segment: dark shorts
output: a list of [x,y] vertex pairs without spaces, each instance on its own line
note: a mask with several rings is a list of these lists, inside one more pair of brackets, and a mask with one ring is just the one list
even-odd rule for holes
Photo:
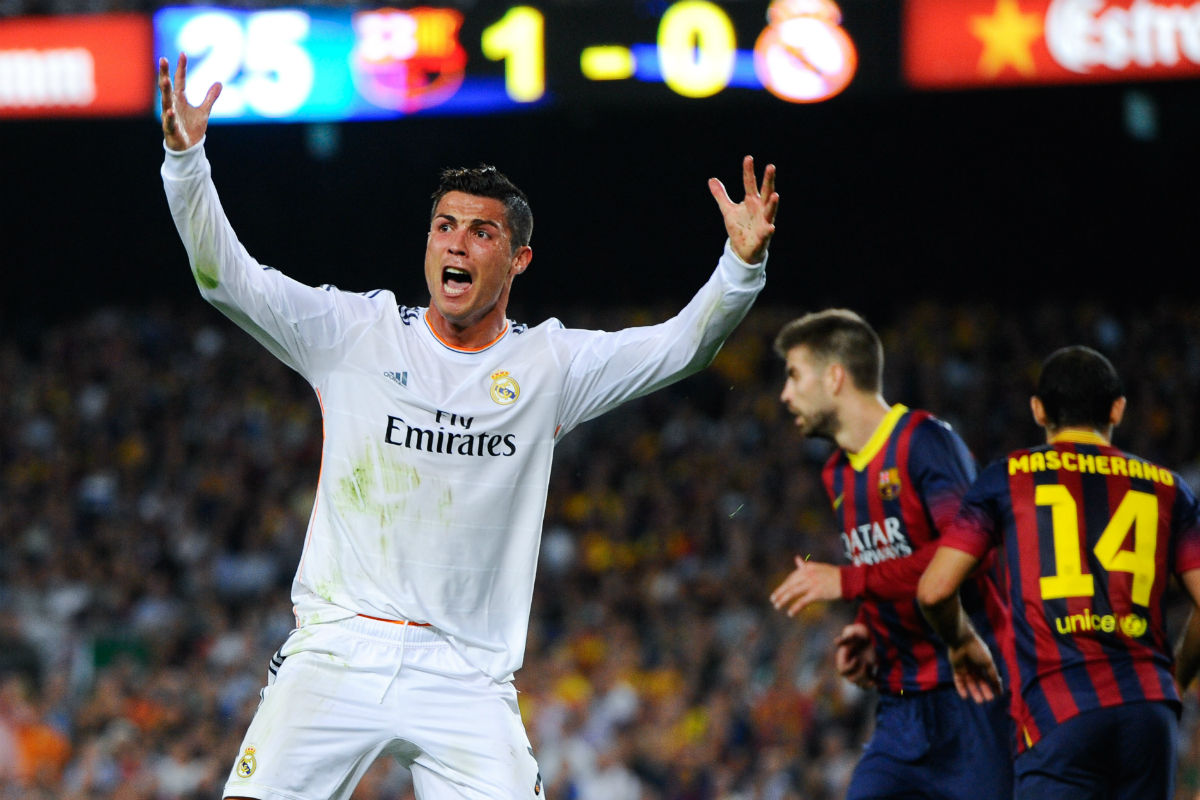
[[1006,697],[981,705],[960,698],[952,687],[900,696],[880,694],[876,712],[875,730],[854,773],[846,796],[847,800],[903,800],[1011,800],[1013,789],[1012,737]]
[[1139,702],[1108,708],[1086,711],[1053,728],[1030,749],[1019,756],[1015,763],[1018,797],[1023,800],[1169,800],[1173,795],[1179,732],[1177,712],[1173,705],[1165,702]]

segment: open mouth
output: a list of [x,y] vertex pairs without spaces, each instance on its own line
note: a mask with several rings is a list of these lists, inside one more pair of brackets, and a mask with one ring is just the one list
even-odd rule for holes
[[449,267],[443,267],[442,278],[443,290],[447,296],[452,297],[460,296],[465,293],[470,289],[472,282],[472,277],[467,271],[456,267]]

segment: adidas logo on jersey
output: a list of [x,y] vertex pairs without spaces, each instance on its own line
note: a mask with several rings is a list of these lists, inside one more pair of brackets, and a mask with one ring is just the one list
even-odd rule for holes
[[394,381],[399,385],[403,387],[407,387],[408,371],[403,371],[397,372],[389,371],[383,373],[384,376]]

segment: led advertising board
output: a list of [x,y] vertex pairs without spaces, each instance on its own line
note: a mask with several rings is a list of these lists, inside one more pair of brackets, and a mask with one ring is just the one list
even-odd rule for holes
[[1039,85],[1156,80],[1200,77],[1200,0],[945,0],[906,0],[903,21],[903,72],[908,86],[923,89],[954,89],[993,86]]
[[151,52],[151,25],[148,17],[129,14],[0,19],[0,117],[56,117],[144,115],[152,103],[154,82],[146,67],[154,61]]

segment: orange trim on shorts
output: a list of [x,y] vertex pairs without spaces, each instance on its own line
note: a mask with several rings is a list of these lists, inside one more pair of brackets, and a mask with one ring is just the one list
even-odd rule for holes
[[377,617],[364,614],[357,614],[357,616],[369,619],[388,623],[392,624],[403,625],[422,627],[430,627],[431,623],[424,623],[405,620],[397,620]]

